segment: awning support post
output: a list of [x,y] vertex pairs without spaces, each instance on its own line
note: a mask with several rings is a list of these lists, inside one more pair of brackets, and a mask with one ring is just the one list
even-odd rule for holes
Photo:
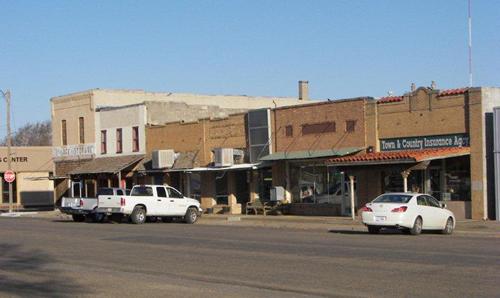
[[122,178],[121,171],[119,171],[118,174],[118,187],[121,188],[122,188]]
[[401,172],[401,174],[403,178],[403,186],[405,194],[407,191],[408,193],[408,177],[410,173],[410,171],[408,170],[404,170],[406,171]]
[[350,184],[350,191],[351,209],[351,215],[353,222],[355,219],[355,205],[354,207],[355,201],[355,196],[354,185],[354,181],[355,177],[352,175],[349,176]]

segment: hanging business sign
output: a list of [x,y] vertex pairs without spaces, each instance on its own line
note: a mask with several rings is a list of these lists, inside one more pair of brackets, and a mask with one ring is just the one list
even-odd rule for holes
[[420,136],[416,137],[404,137],[400,138],[380,139],[380,151],[387,151],[410,150],[418,150],[439,148],[460,147],[469,147],[469,134],[450,134],[448,135]]

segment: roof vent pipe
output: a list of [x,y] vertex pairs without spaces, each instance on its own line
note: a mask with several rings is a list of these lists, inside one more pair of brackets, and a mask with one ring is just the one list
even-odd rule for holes
[[299,100],[309,100],[308,93],[308,81],[304,81],[300,80],[298,83],[299,91]]

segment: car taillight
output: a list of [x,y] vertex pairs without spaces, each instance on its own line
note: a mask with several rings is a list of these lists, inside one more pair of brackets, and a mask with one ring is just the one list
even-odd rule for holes
[[360,212],[373,212],[373,210],[369,207],[367,207],[366,205],[360,209]]
[[125,206],[125,198],[122,197],[120,200],[120,206]]
[[82,207],[83,207],[84,203],[82,199],[80,199],[79,202],[79,206]]
[[400,206],[402,207],[395,208],[390,211],[393,212],[397,212],[395,213],[400,212],[405,212],[407,210],[407,206]]

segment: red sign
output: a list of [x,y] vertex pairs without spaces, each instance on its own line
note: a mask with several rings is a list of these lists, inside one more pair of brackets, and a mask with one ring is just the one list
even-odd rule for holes
[[15,178],[16,176],[14,172],[10,170],[7,170],[4,174],[4,180],[9,183],[11,183],[15,181]]

